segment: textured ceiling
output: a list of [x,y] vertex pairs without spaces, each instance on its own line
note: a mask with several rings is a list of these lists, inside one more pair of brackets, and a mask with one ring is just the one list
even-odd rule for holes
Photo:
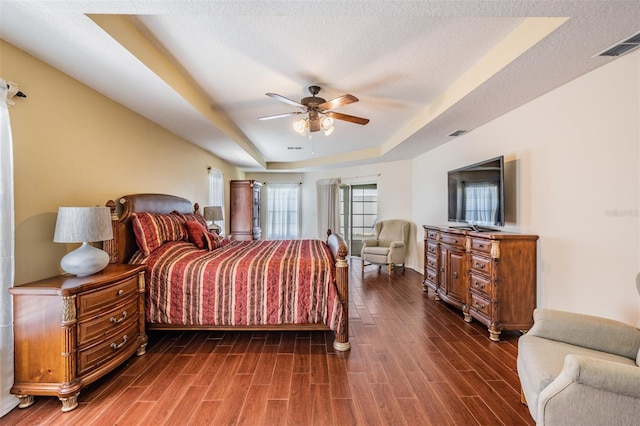
[[[318,167],[350,165],[412,158],[452,139],[448,134],[459,129],[471,130],[613,59],[592,56],[640,30],[640,1],[115,1],[4,1],[0,2],[0,37],[193,143],[246,170],[308,170]],[[328,100],[349,92],[361,100],[336,111],[371,119],[366,126],[339,121],[330,137],[318,132],[310,138],[293,132],[293,117],[262,121],[257,117],[296,111],[294,107],[264,95],[270,91],[297,101],[308,95],[307,86],[314,84],[324,88],[319,95]]]

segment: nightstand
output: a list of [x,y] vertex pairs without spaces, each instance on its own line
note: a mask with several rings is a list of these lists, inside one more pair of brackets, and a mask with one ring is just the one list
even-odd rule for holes
[[145,297],[144,266],[110,264],[102,271],[90,276],[80,277],[69,275],[58,276],[10,288],[14,304],[14,384],[10,391],[20,399],[19,407],[24,408],[34,404],[34,395],[46,395],[57,396],[62,403],[62,412],[72,411],[77,405],[77,398],[82,388],[107,374],[134,354],[141,355],[145,353],[147,338],[145,331],[144,301]]

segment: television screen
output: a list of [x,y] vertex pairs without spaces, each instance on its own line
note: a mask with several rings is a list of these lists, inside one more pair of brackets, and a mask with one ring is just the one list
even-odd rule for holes
[[501,156],[495,158],[448,172],[448,221],[459,222],[481,226],[504,226],[504,160]]

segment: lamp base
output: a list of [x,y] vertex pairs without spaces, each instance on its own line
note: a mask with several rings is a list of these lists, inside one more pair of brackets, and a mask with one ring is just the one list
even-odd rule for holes
[[61,259],[61,268],[67,273],[79,276],[85,276],[94,274],[104,269],[109,264],[109,255],[102,250],[94,247],[87,242],[83,242],[81,246],[67,254]]

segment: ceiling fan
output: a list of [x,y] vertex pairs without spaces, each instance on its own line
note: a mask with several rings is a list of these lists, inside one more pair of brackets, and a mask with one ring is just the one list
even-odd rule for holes
[[330,134],[333,130],[333,119],[336,119],[362,125],[366,125],[370,120],[368,119],[346,114],[339,113],[332,110],[339,107],[353,103],[358,101],[358,98],[350,94],[343,95],[329,101],[327,101],[323,98],[316,96],[320,91],[321,87],[314,85],[307,87],[312,96],[303,98],[300,103],[275,93],[266,93],[266,95],[275,99],[300,108],[302,110],[287,113],[272,115],[258,118],[261,120],[266,120],[308,113],[308,117],[294,123],[294,128],[299,133],[303,134],[306,128],[311,132],[324,131],[326,135]]

